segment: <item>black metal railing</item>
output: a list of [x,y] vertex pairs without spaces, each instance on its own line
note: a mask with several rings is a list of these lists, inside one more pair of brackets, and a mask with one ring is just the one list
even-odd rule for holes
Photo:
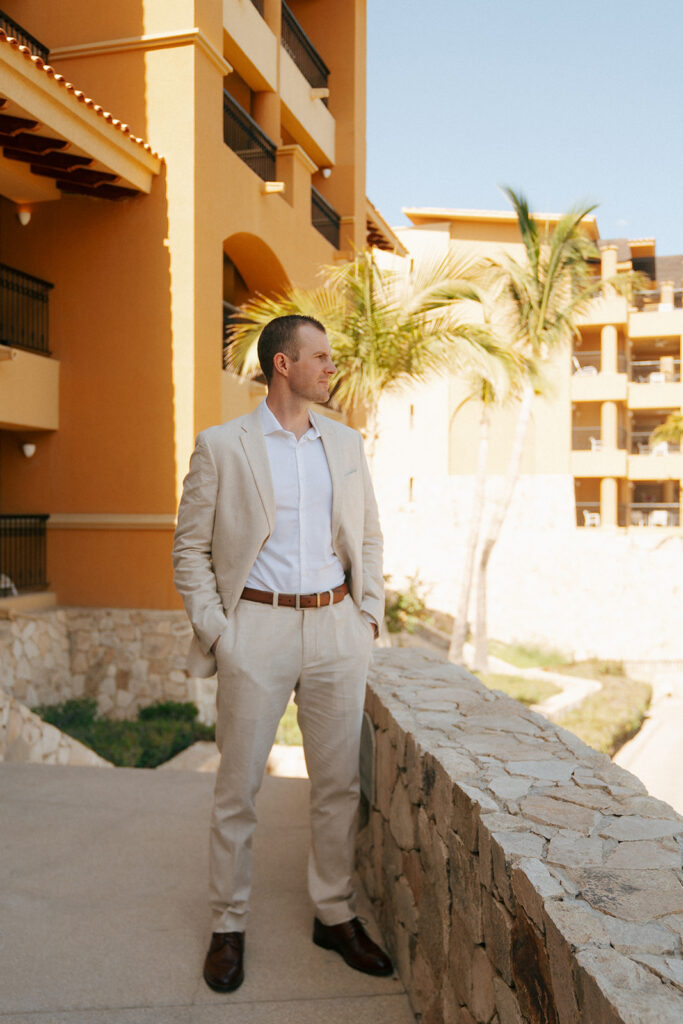
[[17,39],[23,45],[27,46],[34,55],[40,56],[46,64],[49,60],[49,49],[33,36],[14,20],[7,15],[4,11],[0,10],[0,28],[5,31],[6,35]]
[[265,181],[275,180],[276,154],[276,146],[251,117],[233,98],[230,94],[224,91],[224,141],[249,167]]
[[49,293],[54,285],[41,279],[0,263],[0,343],[44,354],[50,356],[49,339]]
[[338,249],[340,242],[340,217],[331,206],[313,186],[311,192],[311,215],[312,225],[332,244]]
[[311,42],[287,4],[282,2],[282,18],[281,39],[282,45],[311,86],[315,88],[328,88],[329,70]]
[[48,586],[46,575],[46,526],[49,515],[35,514],[33,515],[0,515],[0,597],[15,596],[19,591],[44,589]]
[[263,18],[264,12],[264,0],[251,0],[252,4]]

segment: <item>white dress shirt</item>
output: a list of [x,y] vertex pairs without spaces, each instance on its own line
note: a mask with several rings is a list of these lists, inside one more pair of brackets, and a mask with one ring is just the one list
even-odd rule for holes
[[332,481],[320,433],[312,418],[310,428],[297,440],[293,433],[284,429],[264,400],[260,408],[275,497],[276,515],[273,532],[256,559],[245,586],[280,593],[309,594],[333,589],[344,582],[344,569],[333,549],[331,528],[332,512]]

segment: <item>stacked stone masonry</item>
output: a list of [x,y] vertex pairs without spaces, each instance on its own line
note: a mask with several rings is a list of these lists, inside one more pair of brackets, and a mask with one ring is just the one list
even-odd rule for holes
[[639,781],[569,733],[503,695],[486,689],[472,675],[419,650],[376,651],[366,706],[375,728],[375,799],[366,807],[358,842],[358,868],[421,1024],[675,1024],[683,1021],[683,888],[681,874],[683,819],[667,805],[649,796]]
[[110,763],[82,744],[41,719],[20,702],[0,690],[0,761],[39,763],[45,764],[106,766],[113,767]]
[[185,673],[185,663],[191,632],[185,612],[90,608],[60,608],[13,615],[0,619],[0,686],[10,695],[30,707],[42,703],[52,704],[74,697],[89,696],[96,697],[100,713],[116,718],[134,718],[138,709],[158,700],[194,701],[199,707],[201,720],[208,723],[215,720],[215,680],[191,679]]

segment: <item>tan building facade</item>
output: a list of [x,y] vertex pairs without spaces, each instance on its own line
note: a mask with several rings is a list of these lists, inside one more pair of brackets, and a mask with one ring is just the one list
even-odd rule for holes
[[179,493],[197,431],[252,408],[263,387],[238,380],[223,370],[224,326],[236,306],[253,293],[276,294],[290,285],[313,286],[321,265],[335,263],[389,229],[365,197],[365,0],[129,0],[101,5],[79,0],[7,0],[0,22],[0,602],[16,606],[39,603],[167,609],[180,607],[172,585],[170,553]]
[[[535,398],[518,481],[489,572],[489,621],[492,636],[554,645],[565,650],[613,658],[682,660],[683,652],[679,623],[683,608],[683,534],[680,511],[683,458],[679,443],[652,444],[651,431],[683,405],[680,369],[683,312],[680,299],[681,257],[656,257],[653,242],[603,242],[595,218],[587,218],[586,231],[602,250],[595,272],[609,278],[620,269],[636,269],[648,275],[647,286],[629,302],[606,288],[582,323],[579,336],[550,362],[546,394]],[[480,409],[476,400],[469,400],[466,381],[441,377],[382,400],[375,475],[386,540],[386,567],[397,582],[417,574],[436,607],[456,610],[459,576],[470,518],[478,450]],[[513,212],[406,209],[413,226],[395,230],[412,255],[443,252],[451,244],[481,256],[503,251],[521,259],[524,251]],[[511,452],[518,410],[515,403],[494,412],[489,453],[486,521],[502,485]],[[551,229],[559,215],[539,214],[536,218]]]

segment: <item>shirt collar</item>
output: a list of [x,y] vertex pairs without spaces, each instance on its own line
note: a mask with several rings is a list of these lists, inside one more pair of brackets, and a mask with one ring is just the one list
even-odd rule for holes
[[[261,419],[264,435],[266,436],[280,432],[287,434],[291,434],[280,423],[264,399],[261,404]],[[309,417],[310,427],[300,439],[312,440],[321,437],[320,432],[314,418],[313,413],[309,411]]]

